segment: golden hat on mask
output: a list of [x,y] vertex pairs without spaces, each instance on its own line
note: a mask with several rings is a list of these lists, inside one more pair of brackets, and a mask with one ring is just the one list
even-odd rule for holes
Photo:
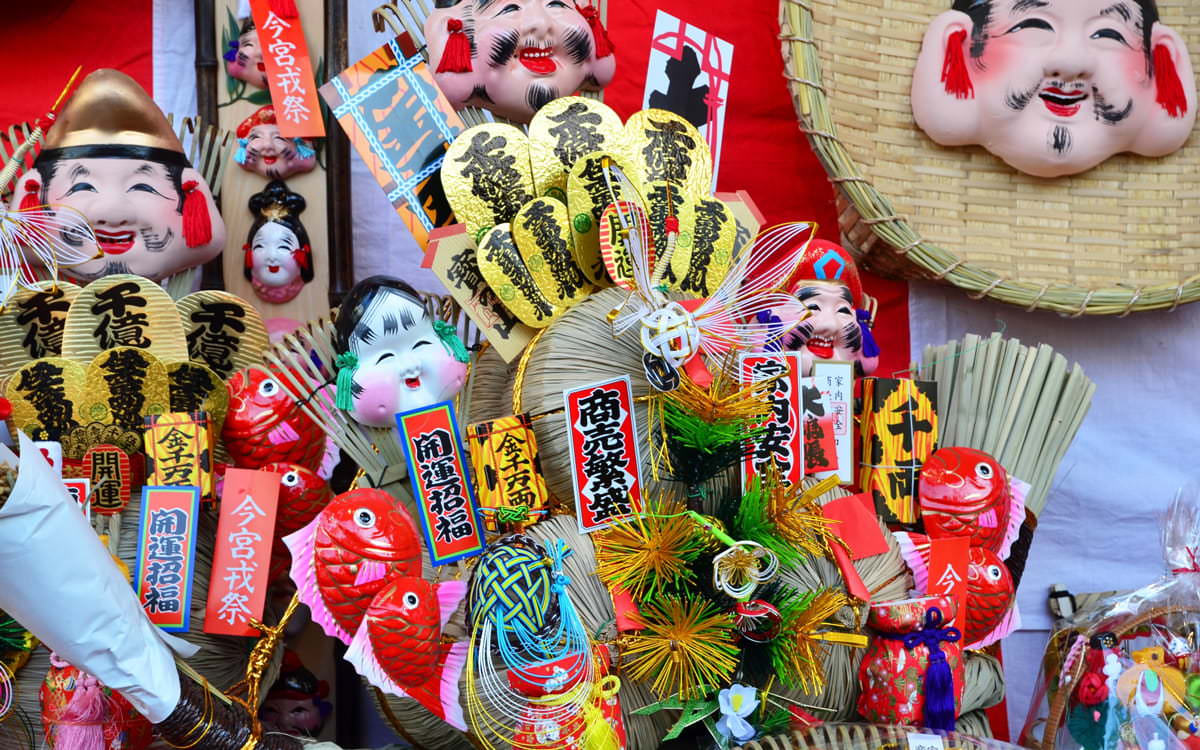
[[143,88],[128,75],[114,69],[99,69],[87,76],[79,86],[47,134],[43,146],[45,150],[97,145],[117,145],[149,147],[183,154],[183,148],[162,112]]

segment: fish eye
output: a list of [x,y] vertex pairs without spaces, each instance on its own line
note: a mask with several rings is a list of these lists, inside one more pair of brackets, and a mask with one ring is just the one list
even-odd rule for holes
[[356,524],[363,529],[371,528],[375,525],[376,517],[374,512],[366,508],[359,508],[354,511],[353,517]]
[[260,396],[270,397],[276,394],[279,389],[279,385],[272,379],[265,379],[260,385],[258,391]]
[[284,474],[281,479],[281,484],[288,487],[296,487],[300,482],[300,477],[298,471],[292,470]]
[[1002,577],[1002,572],[999,566],[994,564],[987,566],[986,571],[989,579],[993,581],[999,581]]
[[406,609],[416,608],[420,602],[419,598],[416,593],[409,591],[411,592],[405,592],[402,597],[403,604]]
[[984,479],[988,479],[992,477],[993,471],[989,465],[985,463],[980,463],[975,466],[975,471],[978,477]]

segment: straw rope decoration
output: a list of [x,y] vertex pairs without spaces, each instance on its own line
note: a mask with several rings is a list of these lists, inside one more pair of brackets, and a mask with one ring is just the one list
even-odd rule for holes
[[[734,750],[826,750],[831,747],[840,750],[875,750],[886,747],[905,747],[908,735],[919,728],[895,725],[886,726],[857,723],[844,724],[831,722],[784,734],[771,735],[734,747]],[[960,750],[1008,750],[1012,745],[992,740],[990,734],[959,732],[939,732],[946,746]],[[975,723],[970,718],[967,723]]]
[[[1200,298],[1200,260],[1194,228],[1199,210],[1191,198],[1200,179],[1200,140],[1194,138],[1180,152],[1160,160],[1120,154],[1085,174],[1051,181],[1021,175],[978,147],[946,149],[933,144],[913,123],[909,101],[911,73],[927,23],[951,3],[935,0],[781,0],[780,35],[788,83],[801,127],[837,190],[841,227],[848,248],[864,258],[867,267],[887,274],[938,279],[980,296],[1030,309],[1046,309],[1068,315],[1121,315],[1143,310],[1170,309]],[[1158,0],[1161,17],[1179,31],[1192,49],[1200,48],[1200,20],[1189,0]]]

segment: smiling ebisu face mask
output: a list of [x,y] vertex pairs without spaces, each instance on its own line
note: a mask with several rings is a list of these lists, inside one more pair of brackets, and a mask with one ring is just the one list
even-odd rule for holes
[[432,316],[421,297],[405,282],[385,276],[375,276],[358,283],[343,301],[337,317],[338,351],[337,406],[349,412],[353,419],[367,426],[383,428],[395,427],[395,414],[420,408],[452,398],[463,385],[467,370],[468,353],[451,325]]
[[1018,170],[1042,178],[1081,173],[1124,151],[1152,157],[1166,156],[1183,146],[1196,122],[1196,88],[1186,43],[1175,30],[1161,22],[1153,0],[956,0],[951,9],[936,17],[927,30],[913,76],[912,103],[915,121],[936,143],[947,146],[979,144]]
[[158,281],[186,269],[206,263],[220,253],[225,243],[225,227],[205,179],[191,166],[167,120],[149,95],[130,77],[116,70],[102,69],[91,73],[78,87],[49,131],[34,168],[20,178],[11,202],[14,209],[40,206],[77,212],[85,218],[95,232],[96,244],[77,235],[63,238],[92,259],[65,269],[67,276],[86,281],[118,273],[132,273]]

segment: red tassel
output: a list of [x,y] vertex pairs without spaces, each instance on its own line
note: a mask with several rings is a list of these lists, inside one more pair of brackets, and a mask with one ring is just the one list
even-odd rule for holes
[[24,187],[26,192],[20,201],[19,208],[20,211],[28,211],[36,208],[41,205],[38,196],[40,185],[36,180],[30,179],[25,182]]
[[245,243],[243,246],[244,256],[244,268],[248,273],[253,268],[253,256],[251,251],[251,247],[249,243]]
[[1182,117],[1187,111],[1188,107],[1185,93],[1174,62],[1167,46],[1162,43],[1154,47],[1153,63],[1157,86],[1157,102],[1172,117]]
[[951,35],[946,50],[941,79],[947,93],[959,99],[969,99],[974,98],[974,90],[965,61],[964,50],[967,34],[966,30],[961,30]]
[[299,13],[294,0],[270,0],[269,6],[271,11],[278,17],[284,19],[293,19],[298,17]]
[[593,37],[596,58],[601,59],[613,54],[613,46],[602,23],[598,9],[592,5],[581,6],[576,4],[577,11],[582,14],[588,23]]
[[464,30],[462,21],[458,19],[448,19],[447,28],[449,34],[437,71],[439,73],[461,73],[472,72],[471,49],[471,44]]
[[198,189],[200,184],[194,180],[183,183],[182,188],[185,194],[183,213],[183,232],[187,247],[192,248],[208,244],[212,239],[212,226],[207,203],[204,193]]

